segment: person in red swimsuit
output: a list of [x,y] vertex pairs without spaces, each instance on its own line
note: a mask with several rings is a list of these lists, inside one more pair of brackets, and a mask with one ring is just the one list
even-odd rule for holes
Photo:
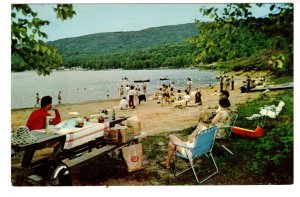
[[50,96],[44,96],[41,100],[41,106],[40,108],[33,111],[30,115],[28,119],[26,127],[27,126],[31,132],[31,130],[37,130],[44,129],[45,127],[46,116],[50,116],[52,115],[47,112],[50,110],[54,110],[55,114],[55,118],[53,119],[52,124],[55,125],[61,122],[61,119],[60,114],[58,110],[54,108],[52,108],[52,97]]

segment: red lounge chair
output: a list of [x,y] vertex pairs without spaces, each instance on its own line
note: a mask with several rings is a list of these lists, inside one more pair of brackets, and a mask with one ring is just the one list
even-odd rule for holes
[[239,127],[234,126],[234,127],[231,128],[232,132],[243,137],[256,138],[263,136],[264,134],[263,128],[257,125],[256,129],[254,130],[247,129]]

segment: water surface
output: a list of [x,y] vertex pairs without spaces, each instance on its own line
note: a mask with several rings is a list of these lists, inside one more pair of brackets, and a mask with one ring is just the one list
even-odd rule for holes
[[[60,90],[62,93],[62,103],[76,103],[95,100],[107,99],[107,90],[109,90],[109,99],[119,98],[118,88],[122,85],[132,84],[133,80],[150,79],[148,86],[148,93],[151,93],[155,91],[164,83],[168,84],[174,81],[176,89],[184,89],[186,84],[186,78],[191,78],[195,87],[201,87],[217,83],[216,73],[207,71],[200,71],[196,69],[175,69],[171,70],[116,70],[94,71],[55,71],[49,76],[39,76],[33,71],[17,73],[11,73],[11,109],[33,107],[35,104],[35,98],[37,91],[41,97],[47,95],[53,96],[53,104],[57,104],[58,101],[57,96]],[[164,81],[160,81],[160,77],[164,77],[168,76],[170,80]],[[126,76],[129,80],[127,82],[121,79]],[[140,83],[136,83],[136,85],[141,85]]]

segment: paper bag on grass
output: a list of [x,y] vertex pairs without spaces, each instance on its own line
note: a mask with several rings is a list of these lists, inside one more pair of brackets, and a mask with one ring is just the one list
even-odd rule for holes
[[122,148],[122,152],[125,162],[126,163],[128,172],[132,172],[138,170],[143,169],[143,153],[142,144],[140,143],[138,144],[130,145],[130,146]]

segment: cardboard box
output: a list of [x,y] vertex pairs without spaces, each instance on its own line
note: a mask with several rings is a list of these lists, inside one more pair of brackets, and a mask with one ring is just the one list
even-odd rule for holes
[[126,143],[134,139],[134,128],[132,127],[126,127],[121,129],[120,128],[120,132],[122,137],[122,143]]
[[104,131],[104,139],[107,144],[120,144],[122,141],[122,137],[120,131],[120,129],[116,127],[113,127]]

